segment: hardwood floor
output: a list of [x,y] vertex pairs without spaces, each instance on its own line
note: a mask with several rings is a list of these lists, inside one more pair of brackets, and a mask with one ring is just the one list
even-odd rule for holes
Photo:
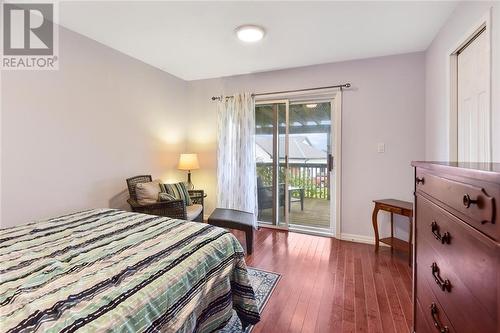
[[[253,267],[280,273],[282,277],[262,314],[262,321],[254,327],[253,333],[308,332],[409,332],[411,328],[411,270],[405,255],[396,251],[392,256],[389,248],[382,247],[378,255],[374,253],[374,246],[336,240],[336,239],[261,228],[256,234],[254,242],[254,253],[246,258],[247,265]],[[233,232],[244,246],[244,234],[238,231]]]

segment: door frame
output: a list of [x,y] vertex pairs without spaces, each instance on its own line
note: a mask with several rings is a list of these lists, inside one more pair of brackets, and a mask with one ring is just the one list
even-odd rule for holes
[[[288,197],[289,193],[285,190],[285,226],[262,224],[259,221],[259,226],[277,229],[282,229],[304,233],[332,237],[340,239],[341,231],[341,216],[342,200],[341,196],[342,190],[342,89],[337,89],[320,93],[324,100],[330,101],[331,107],[331,111],[332,129],[335,135],[331,135],[330,142],[334,156],[332,171],[330,173],[330,178],[335,180],[330,183],[330,193],[334,195],[334,200],[330,199],[330,227],[326,228],[314,227],[289,224],[289,215],[288,208],[289,202]],[[290,99],[303,95],[305,99],[312,97],[318,96],[318,92],[312,93],[302,92],[304,93],[292,93],[279,95],[274,98],[256,98],[255,105],[277,103],[286,103],[286,135],[288,138],[289,132],[289,107]],[[285,140],[285,151],[288,155],[289,146],[288,148],[289,140]],[[287,185],[288,183],[288,172],[285,172],[285,179]]]
[[[488,40],[489,68],[491,73],[492,65],[492,39],[491,22],[492,8],[489,8],[487,12],[463,35],[453,44],[453,48],[448,51],[448,76],[447,87],[449,99],[449,117],[448,138],[449,142],[448,147],[449,150],[448,155],[450,161],[458,161],[458,74],[458,53],[480,33],[485,28]],[[488,98],[490,117],[490,159],[493,159],[492,150],[492,108],[492,75],[490,75],[488,89],[489,100]]]

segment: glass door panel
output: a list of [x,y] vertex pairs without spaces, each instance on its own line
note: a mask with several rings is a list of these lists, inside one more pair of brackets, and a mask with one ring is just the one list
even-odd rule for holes
[[276,101],[278,102],[261,103],[256,105],[255,109],[256,123],[255,127],[257,184],[258,214],[258,221],[265,224],[270,224],[275,226],[286,227],[286,207],[285,192],[286,174],[284,166],[285,156],[286,118],[288,104],[287,101]]
[[331,160],[332,142],[331,101],[323,102],[296,102],[290,104],[289,117],[289,135],[288,139],[289,149],[289,174],[288,178],[289,210],[289,224],[309,227],[330,228],[330,204]]

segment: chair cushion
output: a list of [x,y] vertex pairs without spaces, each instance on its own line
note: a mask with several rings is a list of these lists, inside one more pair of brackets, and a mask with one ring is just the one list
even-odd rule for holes
[[147,205],[152,204],[157,202],[160,190],[160,181],[156,180],[151,182],[139,183],[136,186],[136,196],[137,202],[141,205]]
[[203,209],[203,206],[199,204],[193,204],[191,205],[186,207],[186,210],[187,220],[192,221],[197,217],[199,216]]
[[175,198],[179,200],[183,200],[186,206],[190,206],[193,204],[190,197],[189,193],[185,185],[185,183],[181,182],[177,183],[171,184],[160,184],[160,192],[167,193],[174,196]]

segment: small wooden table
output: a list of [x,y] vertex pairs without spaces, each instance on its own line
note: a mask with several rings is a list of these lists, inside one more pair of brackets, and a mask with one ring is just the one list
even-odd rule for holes
[[[390,246],[392,252],[395,247],[398,250],[408,251],[409,255],[409,263],[411,266],[412,248],[412,227],[413,207],[413,203],[394,199],[382,199],[373,201],[375,204],[372,216],[372,220],[375,236],[375,251],[377,252],[379,248],[379,241]],[[409,232],[409,238],[408,242],[394,237],[394,221],[393,217],[396,214],[408,217],[410,229]],[[392,236],[380,239],[378,229],[378,222],[377,218],[379,210],[390,212],[391,216],[391,235]]]

